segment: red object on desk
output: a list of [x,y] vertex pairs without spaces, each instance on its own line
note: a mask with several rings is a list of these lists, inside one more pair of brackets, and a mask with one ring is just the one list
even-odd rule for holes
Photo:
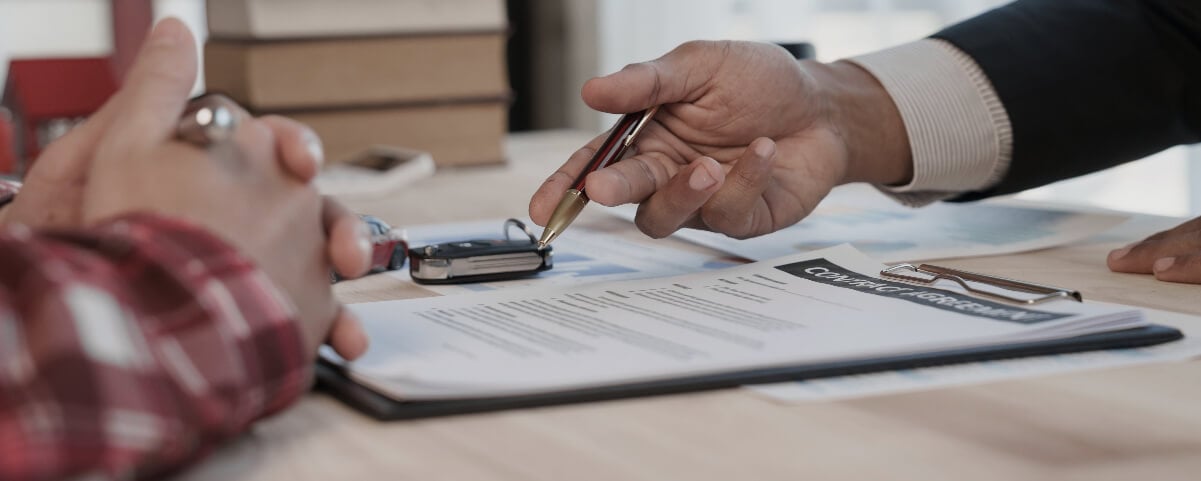
[[36,157],[44,146],[69,128],[97,110],[117,90],[118,84],[108,57],[92,58],[68,58],[12,60],[10,64],[2,103],[12,112],[18,170],[27,170],[29,162]]
[[11,113],[6,109],[0,107],[0,174],[4,174],[13,173],[15,166],[15,148],[13,135]]

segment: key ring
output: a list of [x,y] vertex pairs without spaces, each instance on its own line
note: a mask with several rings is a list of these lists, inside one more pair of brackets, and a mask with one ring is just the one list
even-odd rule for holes
[[504,233],[506,240],[511,239],[510,234],[510,229],[516,228],[520,230],[530,239],[532,243],[537,243],[537,238],[524,222],[514,218],[508,218],[504,224]]

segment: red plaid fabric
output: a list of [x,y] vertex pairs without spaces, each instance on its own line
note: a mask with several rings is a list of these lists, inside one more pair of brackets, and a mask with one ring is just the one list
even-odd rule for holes
[[0,179],[0,207],[12,201],[19,190],[21,183],[17,181],[8,180],[4,179]]
[[122,217],[87,230],[75,232],[33,232],[20,226],[0,227],[0,479],[8,481],[70,479],[138,479],[161,476],[199,458],[220,441],[243,431],[255,420],[284,408],[307,389],[311,374],[311,357],[304,352],[302,336],[291,306],[261,271],[227,244],[204,231],[178,221],[147,214]]

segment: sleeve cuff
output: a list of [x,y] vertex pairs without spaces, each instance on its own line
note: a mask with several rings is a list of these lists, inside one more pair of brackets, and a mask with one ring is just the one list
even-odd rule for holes
[[22,185],[19,181],[0,178],[0,208],[14,200]]
[[911,183],[901,186],[877,186],[880,190],[906,205],[918,206],[953,197],[965,192],[987,189],[1001,180],[1007,172],[1012,154],[1012,130],[1008,116],[988,78],[976,63],[966,54],[942,40],[925,39],[849,59],[866,70],[878,79],[895,102],[905,125],[912,152],[914,175]]
[[[311,355],[306,353],[296,307],[255,264],[224,240],[202,228],[179,219],[147,213],[132,213],[96,224],[101,250],[110,255],[137,255],[145,260],[138,265],[163,267],[161,274],[172,280],[159,279],[158,284],[184,285],[188,296],[169,303],[165,295],[161,305],[143,307],[159,321],[158,328],[168,340],[155,347],[179,385],[196,399],[223,399],[221,403],[199,402],[197,414],[211,425],[224,425],[228,433],[241,432],[253,421],[283,409],[307,391],[312,377]],[[155,276],[149,275],[128,280],[127,287],[153,291]],[[197,325],[194,321],[203,318],[212,319],[212,324]]]

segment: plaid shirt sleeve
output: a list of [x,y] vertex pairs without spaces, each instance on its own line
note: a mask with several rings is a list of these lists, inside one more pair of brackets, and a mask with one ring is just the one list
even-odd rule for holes
[[21,182],[0,178],[0,207],[2,207],[9,203],[14,199],[20,188]]
[[209,452],[217,443],[245,430],[253,421],[286,407],[307,389],[311,375],[311,357],[305,351],[293,307],[252,263],[213,235],[182,222],[148,214],[134,214],[77,232],[34,232],[20,226],[0,227],[0,479],[8,481],[70,479],[141,479],[169,473]]

